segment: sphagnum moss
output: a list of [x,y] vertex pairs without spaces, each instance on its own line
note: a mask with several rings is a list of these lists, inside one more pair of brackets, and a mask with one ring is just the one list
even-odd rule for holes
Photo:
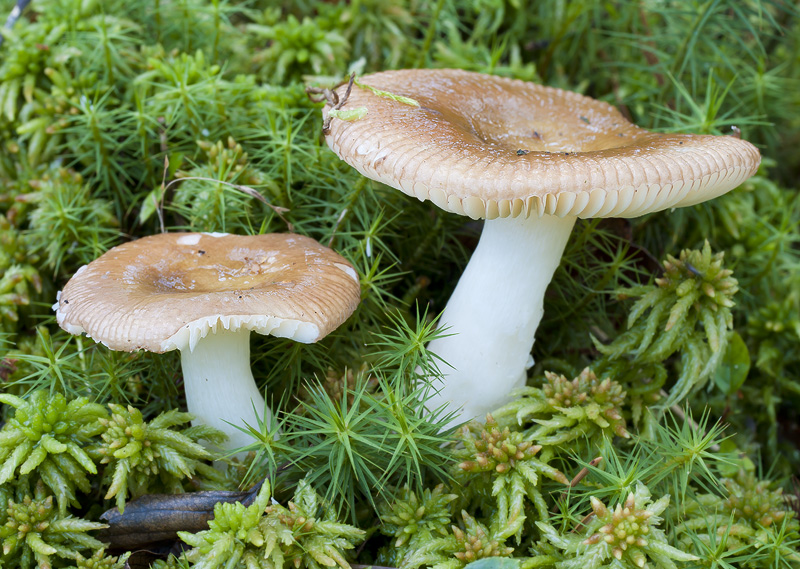
[[456,476],[476,486],[483,486],[491,489],[491,494],[496,500],[498,532],[504,538],[513,535],[520,539],[526,518],[525,503],[530,501],[541,519],[546,519],[548,515],[546,501],[542,492],[542,477],[546,477],[565,485],[569,482],[563,473],[547,463],[553,455],[549,451],[545,457],[537,458],[537,453],[543,449],[520,431],[512,431],[507,427],[501,428],[490,414],[484,426],[473,423],[463,427],[459,435],[463,449],[457,449],[453,454],[461,460]]
[[780,539],[773,539],[776,534],[785,533],[788,542],[800,543],[800,526],[781,489],[774,489],[769,480],[758,478],[753,472],[742,469],[734,476],[720,479],[722,494],[702,494],[695,501],[685,504],[685,519],[675,528],[681,544],[688,549],[697,549],[698,542],[708,547],[716,543],[728,551],[750,551],[766,554],[772,544],[788,564],[800,562],[800,554],[791,545],[781,546]]
[[38,293],[42,292],[42,279],[36,266],[39,260],[35,254],[29,248],[28,238],[11,221],[7,216],[0,213],[0,276],[0,323],[0,332],[15,330],[20,317],[21,307],[28,306]]
[[241,565],[249,568],[280,569],[289,566],[297,568],[319,569],[326,567],[350,568],[344,553],[363,539],[364,532],[352,526],[331,521],[330,515],[318,518],[317,513],[322,505],[318,495],[304,479],[298,485],[292,501],[287,508],[271,502],[270,484],[265,482],[252,505],[246,507],[239,503],[218,503],[214,509],[214,519],[209,522],[209,529],[195,534],[179,532],[181,539],[194,548],[185,555],[196,569],[214,569],[218,567],[235,567]]
[[99,433],[100,440],[88,448],[89,455],[106,468],[109,485],[104,499],[116,498],[116,504],[122,514],[128,496],[134,497],[157,492],[179,493],[183,491],[181,481],[192,477],[200,462],[213,456],[197,441],[201,438],[218,442],[223,438],[222,434],[209,427],[201,426],[180,430],[174,428],[191,422],[192,415],[174,410],[162,413],[149,422],[144,421],[142,413],[131,406],[125,407],[113,403],[109,405],[111,417],[98,419],[102,429]]
[[618,567],[645,568],[651,565],[658,568],[675,569],[675,561],[695,561],[699,559],[670,545],[666,535],[659,527],[662,520],[660,516],[669,505],[669,495],[652,502],[648,488],[639,483],[622,503],[618,503],[615,508],[609,508],[597,498],[591,497],[592,515],[582,528],[576,528],[574,533],[562,534],[546,523],[536,522],[544,537],[562,553],[564,559],[556,564],[557,569],[578,569],[589,565],[593,567]]
[[406,486],[403,490],[403,494],[395,499],[393,503],[383,502],[379,505],[380,532],[394,539],[387,549],[380,552],[379,562],[398,567],[404,565],[407,558],[431,540],[447,536],[453,513],[453,501],[459,497],[455,494],[447,494],[443,484],[439,484],[432,490],[427,488],[419,495]]
[[740,470],[734,478],[725,478],[721,481],[728,494],[725,500],[725,512],[730,513],[737,521],[741,520],[745,523],[767,527],[783,520],[787,513],[782,489],[772,490],[768,480],[757,480],[754,473]]
[[90,492],[91,484],[87,474],[97,474],[97,467],[84,448],[92,437],[96,436],[101,428],[98,420],[107,416],[107,412],[103,406],[89,402],[85,397],[67,401],[63,395],[56,393],[50,396],[43,390],[34,392],[27,401],[9,394],[0,394],[0,402],[13,407],[15,412],[0,432],[0,484],[8,483],[18,475],[25,475],[35,472],[53,493],[58,503],[60,513],[64,515],[69,505],[77,502],[76,491]]
[[474,561],[494,557],[508,557],[515,549],[505,545],[506,536],[501,536],[504,528],[500,527],[489,528],[462,510],[463,527],[452,525],[451,530],[451,535],[430,540],[404,559],[400,569],[415,569],[425,566],[435,569],[459,569]]
[[451,503],[458,498],[455,494],[446,494],[443,483],[432,489],[425,489],[420,497],[413,491],[406,486],[403,495],[391,504],[384,502],[379,507],[380,518],[383,523],[381,527],[381,532],[394,538],[393,547],[412,550],[435,536],[439,537],[445,535],[452,516],[452,511]]
[[664,405],[671,405],[683,399],[691,390],[702,386],[721,363],[728,343],[728,335],[733,326],[733,297],[738,290],[738,284],[731,271],[723,267],[724,253],[713,253],[707,240],[701,250],[683,250],[678,259],[669,255],[663,263],[664,274],[651,285],[642,285],[617,291],[620,298],[640,297],[628,313],[627,330],[607,346],[595,341],[596,348],[611,360],[629,356],[634,363],[662,362],[678,350],[683,354],[683,370]]
[[622,406],[625,401],[626,394],[619,383],[608,378],[601,380],[587,367],[572,381],[561,375],[546,371],[544,384],[540,387],[526,387],[515,392],[516,399],[494,412],[493,416],[503,425],[510,423],[524,427],[532,440],[539,444],[554,446],[581,439],[592,441],[603,436],[630,438],[622,412]]
[[94,551],[94,553],[87,557],[79,554],[76,564],[66,569],[125,569],[129,566],[127,562],[131,554],[130,552],[117,556],[113,556],[107,553],[104,547]]
[[81,551],[102,549],[103,544],[86,532],[106,527],[106,525],[85,520],[61,513],[53,502],[53,495],[49,493],[43,483],[39,480],[32,495],[23,490],[24,496],[17,500],[11,498],[4,501],[0,515],[0,520],[4,520],[0,528],[0,538],[2,545],[2,554],[0,560],[9,566],[18,566],[22,569],[49,569],[56,558],[79,560]]

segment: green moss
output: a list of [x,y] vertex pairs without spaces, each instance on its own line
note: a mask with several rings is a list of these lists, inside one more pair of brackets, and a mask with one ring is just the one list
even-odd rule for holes
[[102,549],[102,543],[86,533],[106,526],[102,524],[88,521],[59,512],[53,503],[53,497],[39,481],[32,495],[26,492],[21,498],[4,496],[0,518],[4,522],[0,526],[0,540],[2,540],[2,559],[5,567],[18,567],[22,569],[30,569],[34,567],[48,569],[56,558],[69,559],[77,561],[81,558],[80,551]]
[[91,486],[87,474],[97,474],[97,467],[83,447],[100,431],[98,419],[107,417],[105,408],[82,398],[69,401],[57,393],[50,397],[45,391],[35,391],[28,401],[8,394],[0,394],[0,402],[15,408],[15,412],[0,432],[0,485],[13,480],[16,474],[25,475],[35,472],[53,493],[59,505],[59,512],[64,515],[69,504],[77,504],[76,490],[89,493]]
[[383,534],[394,538],[388,554],[391,563],[395,566],[403,564],[404,558],[435,538],[445,537],[452,517],[452,502],[458,498],[455,494],[446,494],[444,487],[441,483],[432,489],[425,489],[419,497],[414,491],[406,487],[403,494],[390,503],[384,501],[379,507],[380,519],[382,523],[380,529]]
[[28,306],[38,293],[42,293],[42,279],[36,267],[38,259],[35,253],[31,250],[29,242],[19,229],[13,226],[7,217],[0,214],[0,274],[0,331],[15,332],[20,318],[21,307]]
[[516,392],[518,398],[492,414],[503,424],[509,423],[527,427],[531,440],[543,445],[555,446],[581,439],[587,439],[591,445],[598,437],[609,436],[630,437],[621,409],[627,395],[620,384],[608,378],[601,380],[588,367],[572,380],[568,380],[565,376],[545,371],[545,382],[541,388],[527,387]]
[[316,517],[322,504],[319,497],[307,481],[300,481],[288,508],[275,503],[271,504],[270,486],[265,482],[252,506],[245,507],[241,503],[217,504],[214,510],[214,519],[209,522],[209,530],[194,534],[180,532],[181,539],[195,548],[185,554],[193,567],[213,569],[220,566],[231,567],[241,566],[274,569],[290,566],[300,569],[318,569],[337,566],[346,569],[351,568],[343,553],[363,539],[364,532],[354,527],[334,522],[329,509],[327,515]]
[[[643,522],[663,543],[701,558],[685,565],[728,568],[798,566],[796,520],[781,508],[776,485],[734,474],[747,460],[785,481],[800,468],[796,410],[800,404],[800,190],[800,13],[791,3],[768,0],[703,0],[692,4],[580,1],[527,3],[517,0],[353,0],[346,2],[226,2],[198,0],[34,0],[13,28],[4,30],[0,59],[0,370],[6,423],[0,436],[0,491],[22,511],[36,504],[60,520],[72,514],[97,519],[105,495],[122,502],[143,492],[182,491],[208,485],[233,490],[246,469],[251,480],[270,475],[282,506],[260,512],[288,542],[276,541],[269,558],[273,564],[341,565],[355,534],[341,542],[317,532],[331,511],[370,533],[357,561],[460,567],[483,555],[514,555],[521,569],[574,563],[606,543],[601,563],[637,566],[642,557],[607,541],[602,530],[634,492],[633,514],[669,504]],[[481,226],[366,179],[330,152],[321,136],[320,105],[308,99],[305,87],[330,88],[351,74],[410,67],[458,67],[566,88],[609,102],[643,128],[729,134],[733,125],[760,148],[765,162],[758,176],[709,203],[627,220],[579,220],[548,293],[529,385],[488,423],[453,434],[446,415],[428,416],[421,376],[433,377],[444,364],[426,350],[441,312],[476,242]],[[253,233],[295,231],[333,247],[354,264],[361,283],[361,304],[352,318],[320,343],[301,346],[282,339],[253,338],[253,370],[260,387],[274,396],[275,421],[251,425],[255,458],[214,477],[197,427],[187,427],[176,355],[121,354],[59,330],[50,307],[71,273],[113,245],[160,231],[164,229]],[[49,555],[53,566],[118,566],[117,561],[62,535],[51,540],[64,553]],[[232,507],[230,522],[203,546],[262,553],[263,546],[237,534],[246,514]],[[650,566],[682,562],[652,549],[642,553]],[[285,501],[308,472],[303,505]],[[49,412],[56,416],[51,434],[33,424]],[[583,518],[607,503],[604,526]],[[457,530],[448,530],[452,511],[465,511]],[[199,563],[215,564],[219,557],[195,551]],[[659,500],[638,496],[640,482]],[[310,488],[326,497],[312,507]],[[25,488],[44,483],[41,496]]]
[[422,566],[427,566],[437,569],[459,569],[474,561],[488,558],[509,556],[515,549],[504,544],[506,537],[499,537],[504,528],[498,527],[488,528],[483,524],[471,517],[466,511],[462,511],[463,527],[452,525],[450,534],[445,537],[433,539],[422,545],[403,560],[402,569],[415,569]]
[[618,503],[612,510],[595,497],[591,499],[592,513],[587,522],[570,534],[560,534],[551,526],[541,523],[537,524],[545,537],[563,556],[563,560],[554,565],[559,569],[577,569],[588,564],[598,567],[619,567],[642,568],[648,566],[669,569],[676,567],[675,561],[698,561],[697,557],[671,546],[666,535],[659,527],[662,520],[659,516],[663,513],[669,503],[669,495],[652,502],[649,489],[640,484],[628,496],[623,503]]
[[137,497],[147,493],[179,493],[183,491],[180,481],[193,477],[201,460],[211,458],[211,454],[198,443],[198,439],[219,442],[222,435],[212,429],[200,426],[179,430],[174,428],[187,424],[192,418],[191,414],[174,411],[164,412],[149,422],[145,422],[141,412],[133,407],[110,404],[111,417],[98,419],[102,428],[99,433],[100,439],[88,449],[89,455],[105,467],[108,485],[105,499],[116,498],[116,506],[123,513],[127,496]]
[[595,341],[596,348],[612,361],[627,355],[635,363],[660,363],[676,352],[681,351],[683,369],[664,404],[671,405],[682,400],[691,390],[703,386],[719,365],[727,347],[729,331],[734,325],[731,309],[734,305],[733,296],[738,290],[738,284],[731,271],[722,267],[724,253],[713,254],[707,240],[702,250],[683,250],[678,259],[669,255],[663,263],[664,275],[655,280],[654,284],[628,288],[617,292],[621,298],[640,297],[629,312],[627,323],[628,330],[608,346]]

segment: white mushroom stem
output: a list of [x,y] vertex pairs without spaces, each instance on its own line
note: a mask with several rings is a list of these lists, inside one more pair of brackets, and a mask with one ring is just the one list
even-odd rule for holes
[[265,401],[254,380],[250,365],[250,331],[245,329],[234,331],[221,329],[199,340],[192,350],[188,348],[180,350],[188,411],[195,416],[194,424],[205,424],[223,432],[230,438],[222,447],[230,450],[252,444],[253,438],[237,429],[234,425],[244,426],[245,421],[252,426],[257,426],[255,411],[260,415],[264,413]]
[[425,404],[431,411],[448,402],[450,410],[462,409],[458,422],[481,417],[508,401],[510,391],[525,384],[527,370],[531,364],[531,352],[535,333],[543,314],[543,302],[546,289],[559,263],[576,218],[545,215],[540,218],[507,218],[486,220],[480,240],[440,319],[440,327],[448,327],[449,336],[429,342],[428,349],[450,365],[438,363],[444,376],[444,384],[436,383],[433,387],[440,390]]

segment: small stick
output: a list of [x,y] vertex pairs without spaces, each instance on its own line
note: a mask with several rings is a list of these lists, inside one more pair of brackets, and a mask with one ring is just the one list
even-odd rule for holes
[[[561,497],[559,498],[559,502],[563,502],[566,498],[566,494],[588,475],[590,468],[595,467],[603,461],[603,456],[599,456],[593,459],[574,476],[562,493]],[[579,525],[584,523],[582,520]],[[557,513],[557,509],[553,511]],[[577,531],[577,529],[573,529],[573,531]]]
[[[206,177],[196,176],[188,176],[174,179],[165,186],[164,192],[173,184],[186,180],[199,180],[223,184],[257,199],[272,209],[277,216],[285,223],[289,232],[294,232],[293,225],[284,218],[282,214],[291,211],[283,207],[273,205],[259,192],[252,187]],[[163,223],[162,225],[162,233],[163,231]]]
[[[16,4],[9,15],[5,23],[4,27],[7,29],[11,29],[19,19],[25,9],[29,4],[31,0],[17,0]],[[0,34],[0,44],[1,46],[4,40],[4,36]]]
[[164,168],[162,178],[160,197],[159,202],[156,208],[159,220],[160,225],[161,233],[165,233],[165,227],[163,211],[164,203],[164,198],[166,191],[166,184],[165,186],[169,165],[169,161],[168,156],[165,155],[164,162]]
[[346,206],[341,212],[337,219],[337,220],[333,228],[332,234],[329,241],[327,247],[332,248],[336,235],[337,229],[338,231],[339,226],[345,217],[348,212],[348,208]]
[[[571,488],[578,484],[588,473],[590,467],[595,467],[603,461],[603,456],[599,456],[589,462],[587,466],[583,468],[579,472],[573,479],[570,484],[570,488]],[[582,531],[591,518],[596,514],[592,511],[583,518],[571,531],[571,533],[576,533]]]
[[577,533],[583,530],[588,522],[595,516],[594,512],[590,512],[572,529],[570,533]]
[[[310,99],[314,102],[322,102],[323,100],[332,107],[331,110],[339,110],[347,101],[351,93],[353,85],[355,81],[355,71],[350,76],[345,93],[341,99],[335,91],[327,88],[322,88],[308,87],[306,91]],[[327,116],[323,121],[322,130],[323,134],[328,135],[330,128],[331,116]]]
[[598,456],[590,461],[587,466],[583,467],[578,473],[572,480],[569,485],[570,488],[573,488],[582,480],[588,475],[590,467],[595,467],[602,462],[603,458],[602,456]]
[[207,523],[213,518],[215,505],[219,502],[240,502],[246,506],[252,504],[263,484],[263,481],[246,492],[213,491],[168,495],[156,494],[143,496],[128,502],[123,514],[115,507],[101,515],[101,519],[108,523],[109,528],[100,531],[101,539],[111,543],[111,547],[132,549],[144,547],[157,542],[176,539],[178,531],[198,532],[208,528]]
[[[679,405],[676,404],[670,407],[670,409],[673,413],[681,419],[688,422],[691,427],[695,430],[699,430],[699,427],[695,421],[690,417],[689,418]],[[720,446],[717,444],[710,446],[710,451],[716,452],[720,451]],[[660,395],[665,398],[669,396],[664,389],[660,390]]]

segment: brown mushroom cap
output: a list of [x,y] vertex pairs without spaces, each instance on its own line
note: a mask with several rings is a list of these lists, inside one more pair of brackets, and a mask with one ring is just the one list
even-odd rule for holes
[[[754,174],[760,162],[760,152],[751,144],[735,137],[654,133],[631,124],[611,105],[571,92],[521,81],[458,70],[416,70],[378,72],[361,78],[361,84],[418,101],[418,107],[354,86],[342,110],[366,108],[367,114],[355,120],[332,119],[326,140],[335,153],[363,174],[422,200],[429,199],[444,210],[476,218],[531,216],[632,217],[667,208],[692,205],[726,193]],[[336,91],[341,99],[345,91],[344,85]]]
[[323,337],[342,323],[359,303],[360,289],[356,272],[344,258],[310,238],[292,234],[244,236],[222,234],[166,233],[143,238],[114,248],[78,271],[60,293],[56,309],[58,322],[68,333],[84,333],[112,349],[130,351],[141,349],[157,352],[194,347],[197,341],[219,326],[229,330],[246,329],[309,343]]

